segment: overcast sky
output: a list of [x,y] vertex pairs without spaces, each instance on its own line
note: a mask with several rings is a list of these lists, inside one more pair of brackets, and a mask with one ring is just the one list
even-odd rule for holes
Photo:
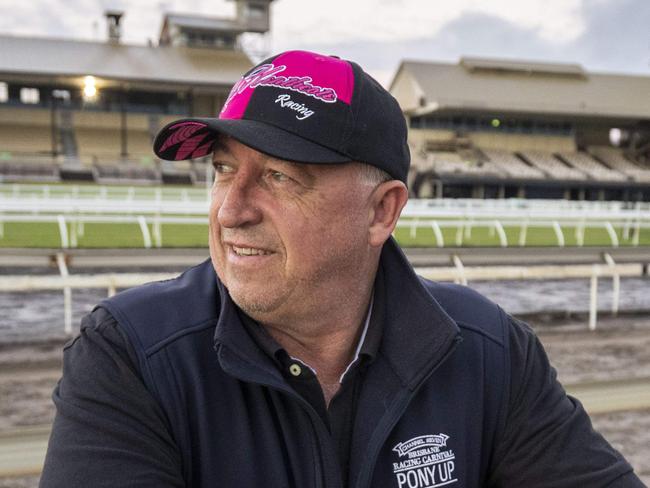
[[[272,32],[267,41],[271,52],[294,48],[315,50],[357,61],[386,85],[402,59],[414,59],[455,62],[462,56],[470,56],[579,63],[590,71],[650,74],[650,0],[387,0],[276,0],[272,7]],[[222,0],[44,0],[0,0],[0,33],[103,40],[106,32],[103,12],[107,7],[125,10],[123,32],[124,42],[142,44],[149,39],[157,40],[164,12],[193,13],[228,17],[234,15],[234,2]]]

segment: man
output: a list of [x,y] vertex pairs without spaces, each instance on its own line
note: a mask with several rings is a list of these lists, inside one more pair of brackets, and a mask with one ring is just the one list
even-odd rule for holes
[[622,457],[595,431],[579,402],[566,396],[532,331],[468,288],[432,283],[417,277],[390,235],[408,196],[405,184],[409,163],[405,121],[395,100],[353,62],[294,50],[276,56],[251,69],[233,88],[218,119],[187,119],[165,126],[155,141],[155,152],[164,159],[194,158],[212,153],[216,173],[210,212],[210,259],[174,280],[131,289],[104,302],[84,319],[80,336],[66,348],[63,377],[54,394],[57,411],[41,486],[343,487],[404,488],[448,486],[557,487],[643,486]]

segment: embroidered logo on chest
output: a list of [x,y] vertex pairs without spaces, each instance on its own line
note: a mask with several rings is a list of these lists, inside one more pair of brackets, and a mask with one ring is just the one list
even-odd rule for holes
[[398,454],[398,461],[393,463],[393,470],[399,488],[431,488],[449,485],[459,481],[454,477],[455,463],[455,456],[452,449],[447,448],[447,442],[450,438],[447,434],[440,433],[435,435],[424,435],[413,438],[407,441],[398,443],[392,450]]

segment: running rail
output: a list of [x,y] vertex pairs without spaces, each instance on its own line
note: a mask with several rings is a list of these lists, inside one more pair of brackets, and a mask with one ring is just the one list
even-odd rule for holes
[[[490,266],[464,266],[459,256],[454,254],[452,266],[416,267],[416,272],[426,278],[436,281],[449,281],[466,284],[470,281],[549,279],[587,278],[591,280],[591,288],[589,310],[589,330],[595,330],[597,321],[598,290],[597,283],[599,278],[611,277],[614,281],[612,307],[612,313],[616,314],[618,310],[620,287],[615,285],[621,276],[629,277],[644,276],[646,266],[642,263],[615,264],[611,257],[603,264]],[[70,274],[64,256],[61,251],[56,257],[60,276],[16,275],[8,275],[0,276],[0,292],[25,292],[39,290],[62,290],[64,294],[64,321],[65,333],[73,334],[71,306],[72,289],[102,288],[107,290],[107,295],[111,296],[119,289],[131,288],[147,282],[171,279],[177,273],[112,273],[90,274]]]

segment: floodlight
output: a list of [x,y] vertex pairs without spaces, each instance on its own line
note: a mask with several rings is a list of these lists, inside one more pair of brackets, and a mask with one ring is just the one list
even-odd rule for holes
[[95,78],[92,76],[86,76],[84,79],[84,88],[83,90],[84,98],[88,99],[92,99],[96,97],[97,93],[97,89],[95,83]]

